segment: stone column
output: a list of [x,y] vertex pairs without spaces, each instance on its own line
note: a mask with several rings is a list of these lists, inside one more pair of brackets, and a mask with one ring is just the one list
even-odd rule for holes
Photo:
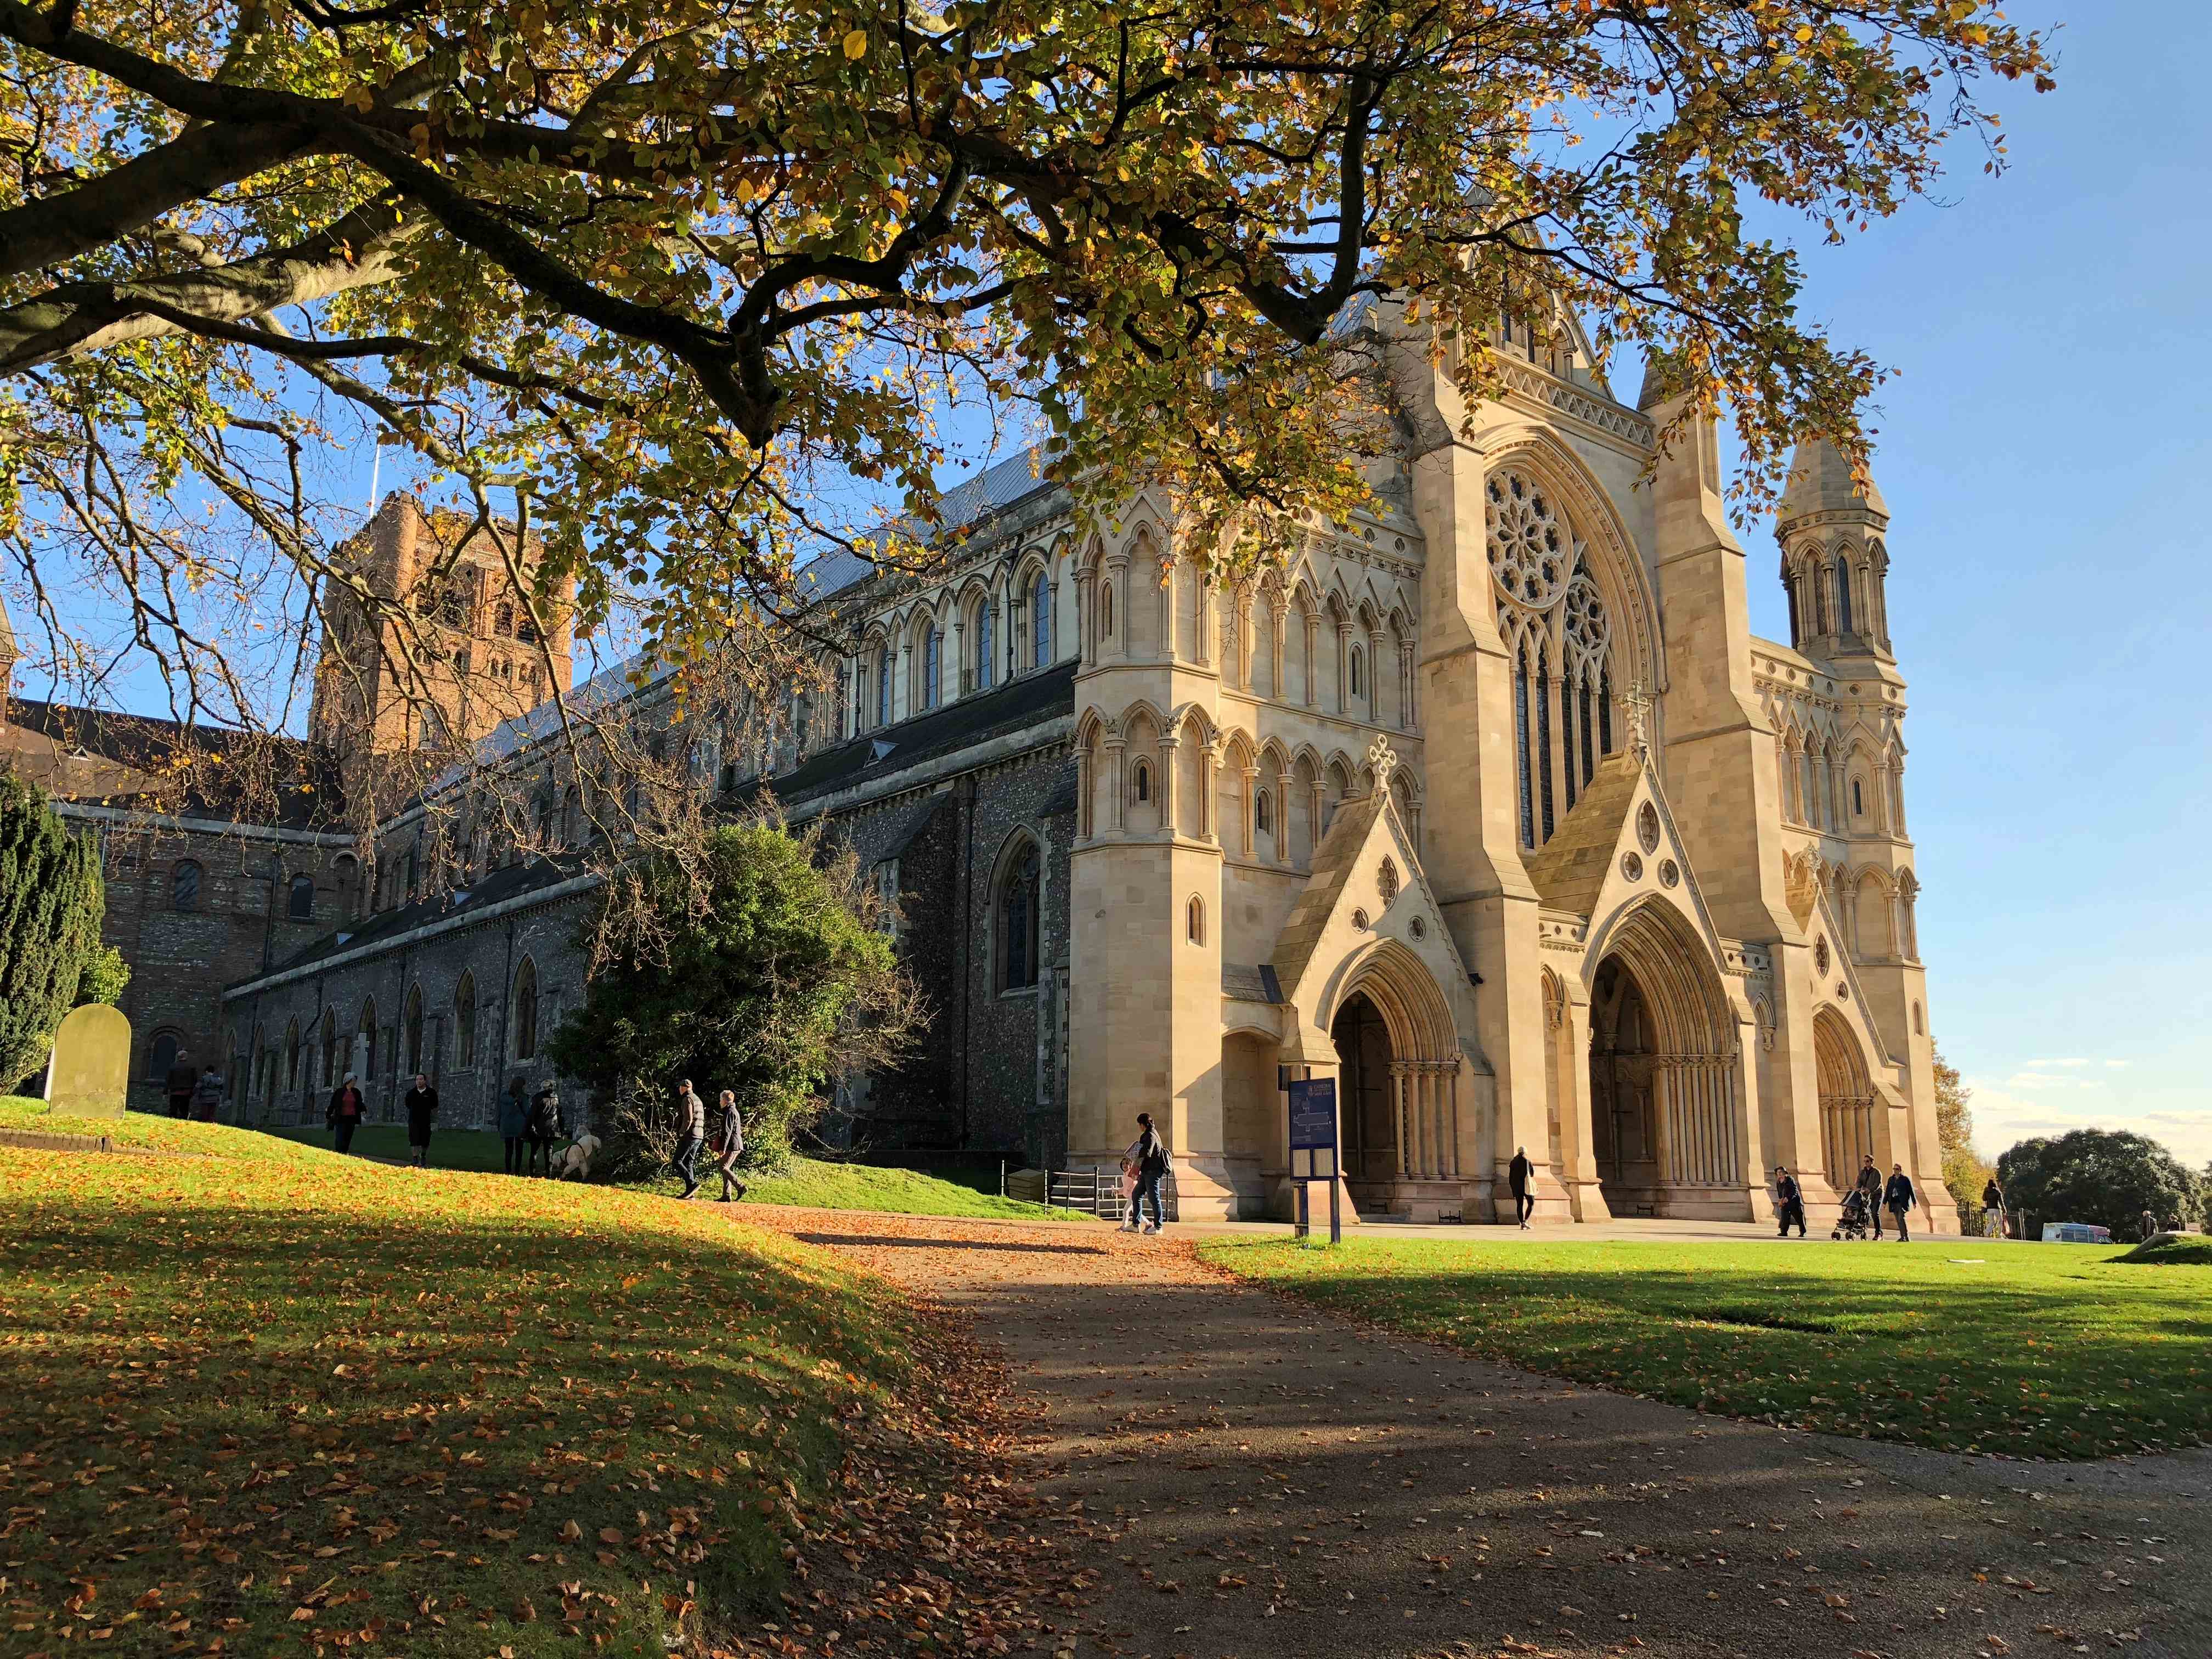
[[1109,832],[1118,836],[1123,829],[1127,780],[1125,770],[1126,738],[1116,732],[1109,736],[1105,743],[1109,792]]
[[1339,619],[1335,626],[1337,639],[1335,684],[1336,712],[1349,719],[1352,713],[1349,701],[1348,681],[1351,641],[1354,626],[1350,618]]
[[1407,1100],[1407,1068],[1405,1062],[1393,1060],[1389,1070],[1391,1108],[1395,1127],[1396,1174],[1401,1179],[1407,1177],[1412,1166],[1409,1145],[1413,1129]]
[[1220,761],[1220,746],[1218,739],[1203,744],[1200,750],[1200,799],[1197,805],[1200,837],[1218,843],[1218,826],[1215,821],[1216,773]]
[[1310,708],[1318,707],[1318,679],[1317,644],[1320,617],[1318,612],[1309,610],[1303,613],[1305,650],[1303,690],[1304,705]]
[[1248,765],[1241,769],[1245,786],[1240,816],[1243,822],[1240,839],[1242,855],[1249,859],[1256,857],[1255,822],[1256,802],[1256,787],[1259,773],[1256,765]]
[[1384,629],[1378,628],[1370,631],[1365,712],[1368,724],[1378,725],[1382,724],[1379,678],[1383,660],[1383,641],[1386,636]]
[[1237,688],[1249,692],[1253,687],[1252,658],[1256,646],[1252,615],[1253,594],[1249,589],[1240,588],[1233,598],[1237,633],[1236,684]]
[[1291,837],[1290,832],[1290,794],[1293,783],[1293,776],[1287,772],[1276,775],[1276,807],[1273,862],[1286,864],[1291,861]]
[[1177,756],[1180,744],[1180,736],[1171,730],[1162,733],[1159,739],[1161,778],[1159,799],[1163,834],[1171,838],[1177,833],[1176,808]]

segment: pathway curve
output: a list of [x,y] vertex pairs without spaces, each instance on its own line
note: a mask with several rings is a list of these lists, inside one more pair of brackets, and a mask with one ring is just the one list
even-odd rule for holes
[[1002,1347],[1036,1424],[1033,1469],[1081,1561],[1102,1575],[1074,1653],[1229,1659],[1561,1655],[1936,1656],[2062,1654],[2119,1648],[2146,1659],[2212,1656],[2212,1452],[2076,1466],[1972,1459],[1747,1425],[1537,1376],[1364,1329],[1209,1270],[1184,1247],[1079,1225],[1030,1225],[762,1208],[744,1218],[839,1250],[973,1316],[980,1336]]

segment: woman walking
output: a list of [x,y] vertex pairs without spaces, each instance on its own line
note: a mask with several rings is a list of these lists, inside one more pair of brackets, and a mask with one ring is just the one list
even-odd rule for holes
[[355,1075],[349,1073],[332,1094],[326,1111],[326,1125],[334,1131],[334,1148],[340,1154],[349,1153],[355,1133],[363,1117],[363,1099]]
[[744,1148],[743,1124],[733,1091],[726,1088],[720,1092],[710,1143],[714,1149],[715,1166],[721,1176],[722,1189],[719,1201],[743,1200],[747,1184],[737,1177],[738,1163]]
[[[1164,1218],[1160,1186],[1169,1167],[1169,1153],[1149,1112],[1138,1114],[1139,1135],[1124,1154],[1124,1167],[1133,1171],[1136,1180],[1123,1230],[1156,1235],[1163,1230]],[[1142,1221],[1142,1211],[1148,1198],[1152,1218],[1148,1224]]]
[[438,1106],[438,1092],[429,1083],[426,1074],[417,1073],[412,1086],[404,1099],[408,1127],[408,1138],[412,1164],[418,1167],[426,1166],[433,1121]]
[[524,1139],[528,1130],[530,1115],[524,1080],[519,1076],[511,1079],[507,1095],[501,1103],[498,1116],[498,1128],[503,1140],[503,1168],[506,1174],[519,1176],[525,1172]]

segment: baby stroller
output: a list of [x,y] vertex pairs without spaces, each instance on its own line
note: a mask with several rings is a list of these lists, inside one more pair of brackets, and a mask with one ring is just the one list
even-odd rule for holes
[[1832,1240],[1866,1240],[1871,1236],[1871,1201],[1864,1191],[1854,1188],[1846,1193],[1836,1226],[1832,1231]]

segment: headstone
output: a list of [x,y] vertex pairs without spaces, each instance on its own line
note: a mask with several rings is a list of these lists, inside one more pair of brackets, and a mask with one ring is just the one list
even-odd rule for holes
[[51,1114],[101,1118],[122,1117],[125,1109],[132,1039],[130,1021],[116,1008],[103,1005],[90,1005],[73,1010],[63,1021],[56,1034],[49,1073],[48,1099]]

